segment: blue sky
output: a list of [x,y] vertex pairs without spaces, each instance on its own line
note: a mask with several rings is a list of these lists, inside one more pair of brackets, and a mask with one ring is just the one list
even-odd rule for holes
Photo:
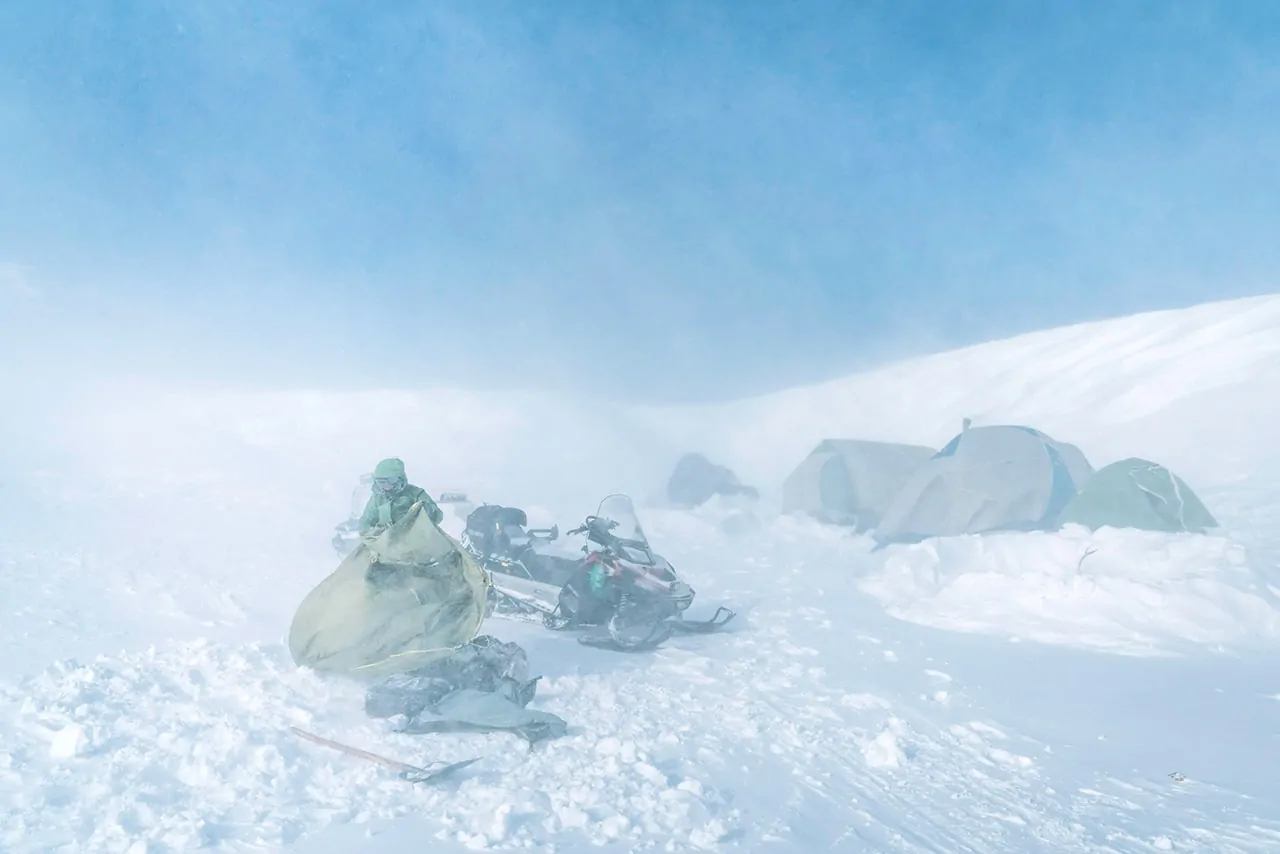
[[293,2],[121,0],[93,5],[12,0],[0,5],[0,278],[8,287],[7,351],[52,369],[163,375],[172,380],[284,384],[575,383],[606,373],[612,386],[649,397],[719,397],[827,378],[880,359],[1093,318],[1276,290],[1280,239],[1280,3],[1122,2],[605,2]]

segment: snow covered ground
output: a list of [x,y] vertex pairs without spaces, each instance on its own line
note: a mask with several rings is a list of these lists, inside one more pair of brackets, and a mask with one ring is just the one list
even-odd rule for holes
[[[295,851],[300,852],[513,850],[844,852],[1275,852],[1280,839],[1280,674],[1274,666],[1280,623],[1280,411],[1280,298],[1265,298],[1060,329],[922,359],[823,385],[712,408],[663,410],[462,393],[180,393],[128,388],[74,400],[26,431],[13,424],[0,507],[0,851]],[[1185,475],[1224,525],[1210,537],[1109,531],[957,538],[873,552],[867,539],[763,512],[758,529],[725,534],[716,514],[640,508],[651,540],[699,590],[697,609],[728,601],[742,614],[725,634],[676,638],[656,652],[630,656],[591,649],[529,624],[493,619],[486,630],[523,645],[542,680],[535,704],[568,720],[569,736],[531,749],[503,735],[397,735],[363,715],[361,689],[295,669],[282,642],[296,604],[337,563],[328,541],[357,475],[386,453],[404,456],[412,478],[435,491],[459,485],[485,500],[539,504],[564,527],[615,488],[648,497],[681,451],[702,448],[774,498],[783,476],[817,439],[832,435],[943,443],[964,418],[1030,423],[1081,447],[1096,466],[1136,452]],[[484,756],[447,784],[411,787],[378,768],[294,737],[291,724],[413,763]]]
[[1109,529],[1091,533],[1083,526],[1069,526],[1056,533],[1010,533],[937,539],[891,550],[862,579],[859,588],[876,599],[895,617],[951,630],[1001,633],[1036,641],[1097,648],[1132,654],[1160,654],[1185,642],[1212,646],[1253,645],[1280,637],[1280,614],[1276,593],[1251,564],[1248,549],[1226,537]]

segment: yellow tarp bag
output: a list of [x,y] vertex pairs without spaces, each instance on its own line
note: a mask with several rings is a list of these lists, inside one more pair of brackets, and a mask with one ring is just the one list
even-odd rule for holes
[[368,537],[337,568],[304,598],[295,615],[289,633],[289,650],[296,664],[317,670],[374,678],[415,670],[445,656],[476,638],[484,619],[489,583],[487,573],[429,518],[420,502],[396,523]]

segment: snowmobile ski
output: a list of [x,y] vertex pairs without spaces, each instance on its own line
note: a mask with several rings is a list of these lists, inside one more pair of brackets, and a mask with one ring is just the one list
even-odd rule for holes
[[730,609],[720,606],[712,617],[705,620],[690,620],[682,618],[672,621],[671,624],[675,630],[688,633],[710,633],[722,627],[735,617],[737,613]]
[[622,652],[638,652],[654,649],[672,636],[674,630],[672,622],[663,621],[653,624],[648,635],[632,640],[606,626],[578,637],[579,644]]
[[297,727],[289,728],[301,738],[386,767],[397,772],[397,776],[409,782],[416,783],[434,782],[479,760],[480,757],[447,764],[429,769],[416,766],[370,752],[308,732]]
[[490,588],[493,599],[495,613],[510,617],[532,617],[536,618],[543,615],[554,614],[556,609],[550,608],[534,596],[522,595],[517,591],[503,590],[495,585]]

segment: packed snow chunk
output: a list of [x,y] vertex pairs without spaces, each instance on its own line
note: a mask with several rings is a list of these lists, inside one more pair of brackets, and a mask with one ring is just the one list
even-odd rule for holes
[[500,842],[507,838],[511,831],[510,827],[512,808],[511,804],[502,804],[495,809],[485,831],[485,836],[488,843],[492,844]]
[[839,701],[842,706],[859,711],[890,708],[892,704],[884,698],[865,693],[844,694]]
[[991,748],[988,755],[995,761],[1002,764],[1014,767],[1023,768],[1027,768],[1032,766],[1034,762],[1031,758],[1019,755],[997,748]]
[[725,825],[718,819],[713,819],[704,827],[692,831],[690,835],[690,842],[700,848],[712,848],[723,840],[729,832]]
[[907,757],[900,740],[905,733],[905,725],[900,719],[892,718],[883,730],[863,748],[864,759],[870,768],[894,768],[899,767],[906,762]]
[[1263,641],[1280,637],[1280,610],[1242,545],[1221,536],[1108,529],[1091,532],[1080,526],[1067,526],[1060,532],[1004,533],[935,539],[885,550],[858,585],[896,618],[941,629],[996,634],[1041,642],[1093,648],[1131,655],[1165,654],[1177,643],[1215,645]]
[[83,754],[91,745],[91,740],[84,726],[77,724],[69,724],[54,734],[50,746],[50,756],[54,759],[69,759]]
[[561,827],[566,829],[583,828],[588,825],[590,818],[586,812],[572,805],[565,805],[555,809],[555,814],[559,821]]

